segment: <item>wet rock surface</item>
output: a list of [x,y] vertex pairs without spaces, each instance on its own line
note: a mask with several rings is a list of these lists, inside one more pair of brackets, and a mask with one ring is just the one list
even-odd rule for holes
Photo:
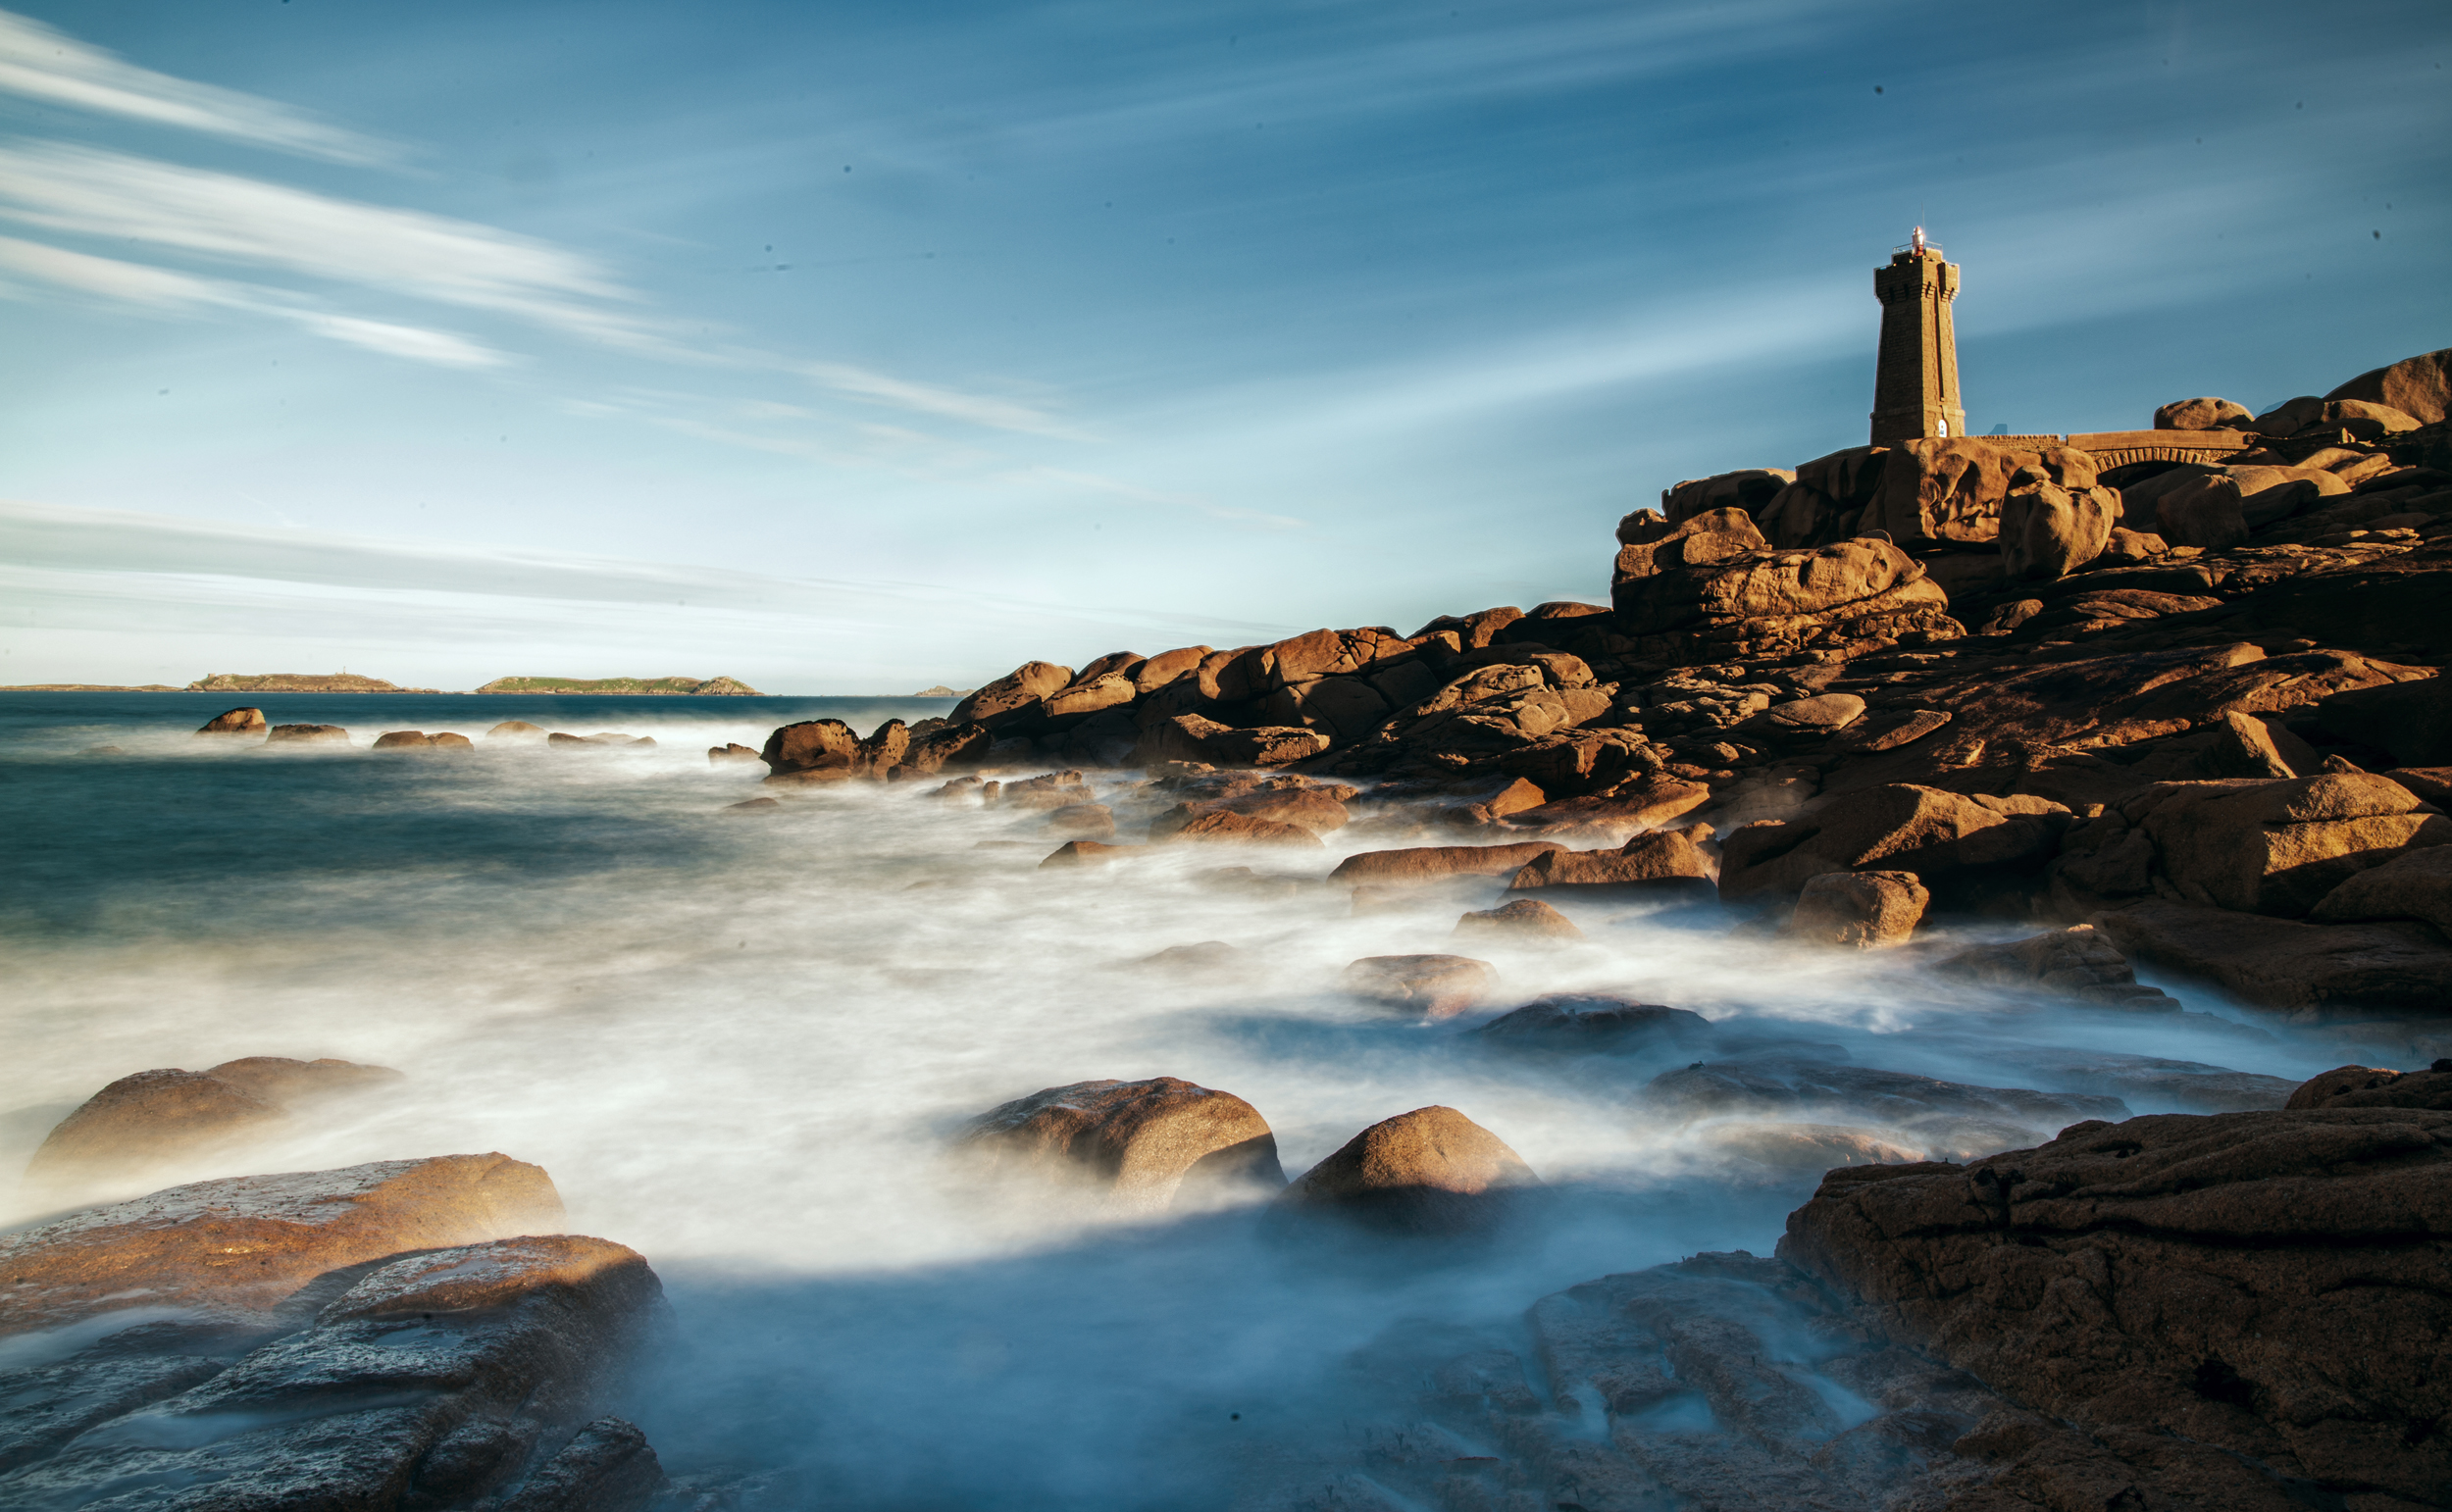
[[601,1413],[623,1391],[643,1349],[667,1329],[659,1283],[640,1255],[609,1240],[560,1234],[561,1202],[538,1168],[491,1156],[456,1157],[190,1184],[0,1237],[13,1296],[4,1321],[10,1368],[0,1370],[0,1499],[13,1506],[644,1507],[665,1484],[637,1428]]

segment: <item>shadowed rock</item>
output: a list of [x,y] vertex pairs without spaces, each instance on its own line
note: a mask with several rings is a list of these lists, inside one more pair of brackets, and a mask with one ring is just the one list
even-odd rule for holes
[[1513,1010],[1473,1032],[1475,1037],[1500,1048],[1566,1052],[1621,1051],[1662,1045],[1681,1048],[1710,1042],[1711,1022],[1690,1011],[1608,997],[1559,994],[1542,997]]
[[[1966,1371],[2048,1417],[2093,1431],[2105,1458],[2125,1462],[2140,1504],[2290,1505],[2273,1480],[2312,1482],[2382,1504],[2441,1504],[2452,1491],[2452,1460],[2431,1427],[2452,1410],[2452,1386],[2414,1340],[2438,1338],[2452,1329],[2452,1111],[2373,1107],[2201,1116],[2166,1115],[2073,1125],[2048,1143],[1972,1164],[1836,1171],[1791,1219],[1779,1252],[1834,1292],[1857,1328]],[[2250,1461],[2265,1488],[2235,1497],[2195,1477],[2184,1444]]]

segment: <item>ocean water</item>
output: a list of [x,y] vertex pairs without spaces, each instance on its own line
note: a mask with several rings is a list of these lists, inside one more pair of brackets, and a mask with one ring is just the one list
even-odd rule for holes
[[[1402,1395],[1404,1383],[1356,1367],[1357,1350],[1465,1326],[1507,1333],[1531,1301],[1565,1285],[1708,1249],[1769,1250],[1817,1172],[1744,1156],[1721,1126],[1676,1126],[1641,1106],[1638,1089],[1683,1055],[1532,1059],[1491,1054],[1463,1032],[1543,991],[1609,991],[1813,1044],[1827,1058],[1999,1086],[2056,1086],[2035,1057],[2071,1049],[2166,1056],[2298,1079],[2345,1059],[2335,1046],[2179,986],[2187,1015],[2122,1016],[1926,979],[1891,957],[1809,953],[1732,936],[1715,912],[1567,903],[1588,940],[1549,951],[1455,946],[1456,897],[1356,917],[1344,893],[1313,885],[1359,838],[1309,851],[1167,847],[1101,870],[1043,871],[1045,817],[930,798],[931,782],[801,789],[780,811],[726,812],[760,789],[761,768],[710,767],[708,745],[758,745],[776,723],[832,715],[858,727],[945,712],[948,700],[262,696],[272,720],[346,725],[354,747],[260,748],[191,737],[231,695],[0,694],[0,1223],[30,1222],[57,1199],[12,1183],[55,1120],[120,1075],[259,1054],[354,1059],[405,1072],[397,1092],[318,1113],[225,1175],[497,1148],[549,1170],[576,1229],[639,1248],[663,1275],[681,1327],[675,1351],[630,1405],[671,1469],[777,1468],[811,1505],[869,1507],[1222,1507],[1309,1469],[1308,1456]],[[1436,1102],[1456,1106],[1510,1143],[1549,1184],[1549,1198],[1502,1244],[1474,1253],[1349,1252],[1267,1236],[1250,1203],[1159,1214],[1114,1212],[1080,1192],[983,1177],[946,1151],[961,1121],[999,1102],[1065,1082],[1164,1074],[1241,1094],[1269,1118],[1294,1175],[1374,1121]],[[1460,948],[1498,965],[1505,990],[1490,1012],[1434,1025],[1394,1018],[1333,990],[1353,958]],[[654,748],[370,752],[384,729],[483,731],[510,718],[569,731],[653,734]],[[1168,946],[1213,940],[1238,947],[1240,966],[1182,976],[1133,964]],[[1210,874],[1229,865],[1294,883],[1258,888]],[[1094,778],[1128,807],[1130,777]]]

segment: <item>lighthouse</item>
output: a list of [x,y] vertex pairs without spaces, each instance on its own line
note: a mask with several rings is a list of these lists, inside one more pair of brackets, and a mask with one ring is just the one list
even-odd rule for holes
[[1874,289],[1882,307],[1874,406],[1870,416],[1870,441],[1877,445],[1923,437],[1957,436],[1966,434],[1966,414],[1959,383],[1952,308],[1960,283],[1960,268],[1945,261],[1941,248],[1926,241],[1922,227],[1916,227],[1909,244],[1895,249],[1888,265],[1874,269]]

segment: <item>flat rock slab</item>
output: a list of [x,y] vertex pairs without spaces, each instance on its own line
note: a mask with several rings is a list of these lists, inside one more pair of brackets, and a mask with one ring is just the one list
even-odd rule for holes
[[331,1171],[249,1177],[191,1184],[79,1213],[0,1237],[0,1272],[12,1283],[0,1335],[52,1327],[93,1314],[134,1307],[179,1307],[226,1317],[268,1313],[318,1275],[388,1254],[558,1231],[564,1222],[563,1204],[543,1169],[494,1153],[375,1163]]

